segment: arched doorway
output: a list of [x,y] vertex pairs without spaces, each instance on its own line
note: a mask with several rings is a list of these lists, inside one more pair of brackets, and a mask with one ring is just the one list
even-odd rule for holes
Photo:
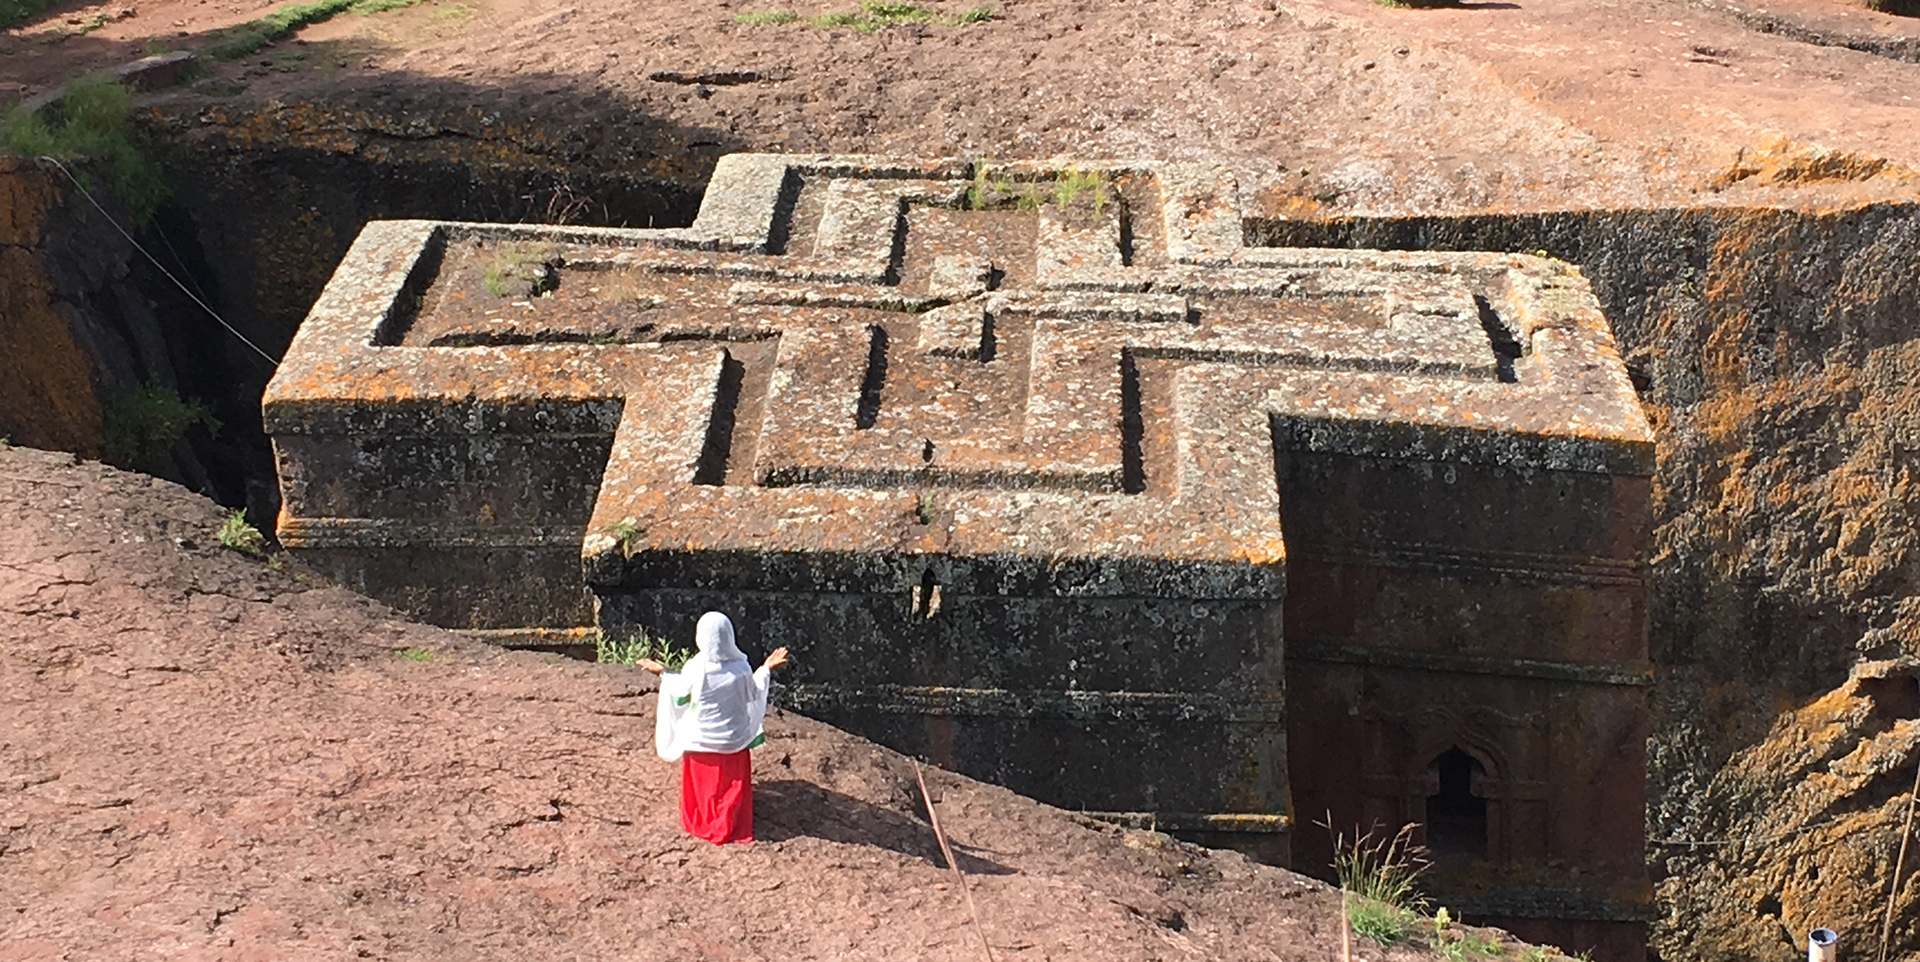
[[1436,858],[1459,857],[1485,857],[1488,849],[1488,820],[1486,799],[1474,794],[1474,781],[1486,774],[1482,763],[1455,745],[1434,759],[1429,766],[1430,773],[1437,777],[1438,791],[1426,799],[1426,831],[1428,848]]

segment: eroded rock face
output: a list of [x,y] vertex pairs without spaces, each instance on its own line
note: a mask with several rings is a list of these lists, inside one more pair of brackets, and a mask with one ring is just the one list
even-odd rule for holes
[[[1788,786],[1790,771],[1761,775],[1791,750],[1779,740],[1804,706],[1844,697],[1854,663],[1906,658],[1920,648],[1919,494],[1913,475],[1920,436],[1920,346],[1913,323],[1920,310],[1920,206],[1890,204],[1821,211],[1719,209],[1586,212],[1256,224],[1252,232],[1266,242],[1458,249],[1546,249],[1583,265],[1608,313],[1657,433],[1658,459],[1650,567],[1656,718],[1649,750],[1649,835],[1672,839],[1723,839],[1735,818],[1766,818],[1783,830],[1803,826],[1754,785]],[[1738,848],[1702,862],[1708,850],[1658,844],[1648,851],[1666,915],[1655,927],[1654,946],[1665,959],[1796,958],[1808,929],[1837,923],[1786,891],[1793,873],[1821,863],[1818,852],[1775,845]],[[1823,877],[1823,888],[1865,904],[1883,904],[1887,879]],[[1912,900],[1898,898],[1895,951],[1914,948]],[[1908,790],[1910,775],[1891,775],[1860,791],[1880,800]],[[1778,881],[1772,892],[1729,898],[1727,886],[1750,876]],[[1876,952],[1880,927],[1843,930],[1852,952]],[[1861,845],[1893,851],[1898,842],[1882,833]],[[1853,738],[1843,712],[1834,739]]]
[[[302,328],[265,398],[284,485],[280,540],[356,586],[446,624],[498,629],[578,624],[677,638],[708,607],[735,612],[746,647],[793,646],[798,662],[787,704],[1061,804],[1208,833],[1284,835],[1296,802],[1347,825],[1429,822],[1443,861],[1435,882],[1457,908],[1502,918],[1579,920],[1607,928],[1609,948],[1637,946],[1649,894],[1639,853],[1644,794],[1645,586],[1637,561],[1647,533],[1651,437],[1604,320],[1578,272],[1542,257],[1247,248],[1231,178],[1210,167],[1056,163],[1003,166],[738,154],[722,161],[691,228],[642,231],[411,222],[369,224]],[[1295,838],[1293,856],[1323,863],[1319,836]],[[1252,844],[1285,859],[1285,837]]]
[[[1662,928],[1688,934],[1692,958],[1733,959],[1783,958],[1804,944],[1809,929],[1824,926],[1846,934],[1850,951],[1865,956],[1879,945],[1889,885],[1894,875],[1913,777],[1911,760],[1920,741],[1920,662],[1910,659],[1862,662],[1845,685],[1779,717],[1763,742],[1735,754],[1717,773],[1698,804],[1692,825],[1700,841],[1654,841],[1669,874],[1670,907]],[[1894,887],[1893,946],[1911,945],[1920,931],[1911,910],[1920,891],[1911,877],[1920,851],[1910,851],[1900,884]]]
[[[81,343],[91,305],[64,303],[104,279],[95,276],[91,286],[58,263],[74,214],[63,210],[70,190],[56,170],[26,159],[0,156],[0,316],[6,319],[0,326],[0,436],[22,445],[64,449],[99,456],[103,446],[100,399],[96,391],[96,359],[101,345]],[[116,261],[112,252],[97,260]],[[115,264],[124,275],[124,261]]]

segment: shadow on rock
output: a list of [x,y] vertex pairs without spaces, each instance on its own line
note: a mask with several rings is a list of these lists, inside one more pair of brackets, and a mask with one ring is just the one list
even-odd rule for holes
[[[782,780],[754,784],[755,836],[770,842],[806,836],[846,844],[873,845],[923,860],[943,869],[947,866],[929,823],[803,780]],[[967,847],[949,839],[962,872],[972,875],[1010,875],[1014,870],[966,851]]]

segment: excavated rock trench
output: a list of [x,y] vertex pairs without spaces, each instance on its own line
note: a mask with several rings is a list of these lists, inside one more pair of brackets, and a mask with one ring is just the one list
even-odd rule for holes
[[[1253,240],[1264,244],[1544,252],[1582,265],[1604,305],[1658,435],[1657,526],[1649,560],[1656,723],[1649,753],[1648,859],[1664,913],[1652,926],[1652,950],[1665,959],[1793,958],[1801,934],[1820,924],[1848,933],[1852,953],[1875,950],[1920,730],[1920,476],[1920,205],[1905,203],[1826,210],[1699,208],[1252,222]],[[671,226],[689,222],[714,159],[727,145],[675,143],[676,131],[654,131],[644,149],[575,144],[534,130],[408,125],[371,118],[290,118],[176,117],[163,124],[176,195],[138,238],[175,275],[268,353],[278,355],[364,221],[403,217]],[[137,466],[183,480],[269,527],[276,500],[270,453],[258,427],[258,399],[271,370],[134,251],[50,168],[0,159],[0,304],[17,323],[0,368],[0,432],[20,444],[102,453],[101,410],[111,393],[155,381],[209,406],[222,428],[190,427],[181,441]],[[1920,952],[1920,889],[1906,876],[1896,888],[1893,949]]]

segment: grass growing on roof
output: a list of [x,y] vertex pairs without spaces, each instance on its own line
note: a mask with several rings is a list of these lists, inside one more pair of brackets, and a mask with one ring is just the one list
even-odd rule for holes
[[1104,172],[1073,167],[1050,173],[1028,171],[1016,174],[983,160],[972,163],[971,176],[961,205],[968,210],[1010,210],[1033,212],[1049,205],[1081,215],[1090,212],[1095,219],[1101,217],[1112,198],[1112,185]]
[[[0,151],[25,157],[51,156],[63,162],[87,159],[100,165],[115,196],[128,205],[136,220],[144,223],[165,200],[170,190],[158,165],[147,156],[144,139],[132,122],[132,94],[125,86],[96,77],[76,81],[58,101],[31,115],[17,104],[0,119]],[[84,171],[74,171],[84,184],[88,180]]]
[[537,297],[552,289],[558,278],[554,271],[560,263],[556,249],[550,245],[544,245],[509,242],[497,246],[482,279],[484,287],[494,296],[528,298]]

